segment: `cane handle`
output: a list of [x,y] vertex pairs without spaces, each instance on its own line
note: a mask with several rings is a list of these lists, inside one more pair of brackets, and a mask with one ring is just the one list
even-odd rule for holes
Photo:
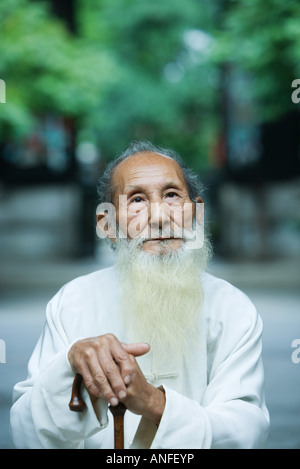
[[117,449],[124,449],[124,415],[126,411],[126,407],[121,402],[116,406],[111,406],[110,404],[109,408],[113,416],[114,420],[114,448]]
[[82,412],[86,409],[86,405],[82,397],[81,392],[81,388],[83,379],[81,375],[80,374],[76,374],[76,375],[73,382],[71,399],[69,403],[69,407],[71,411],[78,412]]
[[[108,406],[113,416],[114,422],[114,437],[115,449],[124,449],[124,415],[126,411],[126,407],[121,402],[116,406]],[[80,374],[76,374],[73,382],[71,399],[69,403],[69,407],[71,411],[78,412],[82,412],[86,409],[86,405],[82,397],[81,392],[82,383],[83,379]]]

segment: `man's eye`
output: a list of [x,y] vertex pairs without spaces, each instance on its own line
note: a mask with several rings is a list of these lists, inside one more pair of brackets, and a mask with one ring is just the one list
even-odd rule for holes
[[133,199],[133,202],[138,203],[142,202],[142,198],[141,197],[137,197]]
[[172,198],[177,196],[178,195],[174,192],[170,192],[166,194],[167,197],[171,197]]

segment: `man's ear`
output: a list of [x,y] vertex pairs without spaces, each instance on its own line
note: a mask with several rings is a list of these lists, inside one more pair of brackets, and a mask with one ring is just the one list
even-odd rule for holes
[[101,208],[100,211],[98,206],[96,217],[96,222],[97,226],[96,231],[99,238],[110,238],[114,243],[116,240],[116,225],[115,208],[111,205],[107,208]]
[[204,203],[203,199],[201,198],[203,197],[197,196],[194,201],[196,202],[194,203]]

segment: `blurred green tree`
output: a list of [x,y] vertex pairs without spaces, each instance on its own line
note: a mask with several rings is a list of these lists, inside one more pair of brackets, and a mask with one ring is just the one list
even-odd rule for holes
[[79,2],[80,33],[86,40],[101,47],[105,43],[107,50],[117,66],[115,73],[107,84],[104,98],[87,117],[85,124],[89,128],[93,126],[103,153],[109,158],[126,147],[131,139],[148,139],[155,143],[176,148],[197,170],[208,165],[207,155],[209,148],[213,145],[218,127],[219,114],[217,113],[219,76],[218,67],[210,61],[210,53],[213,43],[211,31],[214,27],[214,2],[194,0],[183,1],[177,0],[153,0],[149,2],[145,0],[87,0]]
[[295,105],[291,99],[292,90],[291,85],[293,80],[300,77],[300,0],[223,0],[218,2],[220,15],[219,29],[215,31],[216,45],[213,58],[222,63],[230,64],[249,74],[249,90],[259,107],[259,120],[264,121],[273,121],[288,112],[295,109]]
[[0,107],[0,140],[10,137],[16,139],[29,133],[34,125],[35,116],[40,113],[55,112],[65,116],[74,117],[81,117],[92,109],[95,104],[95,95],[98,100],[103,90],[103,84],[113,72],[114,65],[103,48],[88,46],[78,37],[74,37],[69,33],[61,22],[52,16],[45,2],[31,2],[27,0],[8,0],[0,3],[0,78],[6,82],[6,104]]
[[62,23],[51,15],[46,2],[25,0],[8,0],[0,3],[0,78],[6,82],[7,103],[0,107],[0,139],[9,136],[16,138],[30,132],[37,113],[55,112],[76,118],[80,129],[79,140],[94,139],[107,160],[122,150],[133,139],[148,139],[158,144],[175,148],[198,170],[211,165],[210,158],[219,139],[222,125],[221,102],[224,88],[222,68],[224,64],[234,65],[250,74],[249,93],[257,101],[259,120],[272,120],[296,107],[291,98],[293,80],[300,77],[300,4],[298,0],[190,0],[151,0],[76,0],[78,25],[77,36],[70,34]]

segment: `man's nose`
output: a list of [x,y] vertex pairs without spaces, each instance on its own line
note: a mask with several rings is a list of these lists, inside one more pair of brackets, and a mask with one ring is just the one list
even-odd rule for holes
[[154,229],[163,229],[169,226],[170,224],[170,212],[168,209],[168,204],[161,202],[154,202],[150,204],[149,223],[149,225]]

